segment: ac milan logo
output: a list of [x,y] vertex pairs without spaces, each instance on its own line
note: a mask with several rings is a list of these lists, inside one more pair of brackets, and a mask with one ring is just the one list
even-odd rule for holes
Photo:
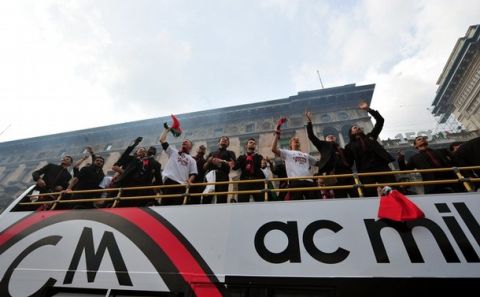
[[[45,236],[36,236],[35,241],[17,251],[20,242],[34,233],[59,224],[66,224],[76,220],[93,222],[103,224],[122,234],[126,238],[143,254],[164,282],[169,291],[178,292],[191,291],[197,296],[223,296],[223,289],[216,277],[197,251],[179,231],[162,216],[148,208],[124,208],[117,209],[62,211],[36,212],[17,222],[0,233],[0,257],[4,271],[0,284],[0,296],[5,297],[18,295],[11,292],[10,284],[19,266],[37,251],[55,247],[64,240],[65,234],[57,234]],[[60,279],[57,275],[48,277],[41,285],[35,288],[36,292],[29,292],[28,295],[33,296],[39,295],[50,287],[71,286],[75,276],[86,272],[87,282],[98,288],[95,281],[103,259],[110,257],[117,284],[125,288],[134,288],[135,284],[127,268],[125,261],[113,232],[104,231],[98,244],[94,245],[92,228],[87,226],[81,226],[82,230],[75,247],[70,251],[64,251],[70,254],[68,267],[63,268],[64,272]],[[10,256],[14,253],[13,259],[4,265],[5,256],[8,252]],[[85,265],[86,270],[80,269],[80,265]],[[40,275],[46,271],[38,271]],[[52,262],[56,259],[47,259]],[[84,256],[85,263],[81,260]]]

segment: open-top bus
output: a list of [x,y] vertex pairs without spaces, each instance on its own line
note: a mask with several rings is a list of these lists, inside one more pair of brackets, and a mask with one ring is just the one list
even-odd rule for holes
[[[480,280],[480,193],[474,192],[409,196],[411,200],[423,210],[425,218],[409,222],[396,222],[377,218],[379,197],[291,201],[268,201],[260,203],[230,203],[226,204],[132,207],[115,207],[123,199],[168,199],[168,195],[156,197],[123,197],[119,188],[115,197],[97,199],[111,202],[110,207],[89,209],[72,209],[65,206],[82,200],[62,199],[62,193],[53,193],[55,200],[45,201],[32,194],[33,186],[14,201],[0,216],[0,296],[206,296],[413,296],[428,294],[446,294],[457,295],[461,292],[475,292]],[[445,182],[467,183],[478,180],[467,180],[460,178]],[[265,199],[270,191],[266,186]],[[357,188],[372,186],[359,184]],[[184,195],[188,197],[188,186]]]

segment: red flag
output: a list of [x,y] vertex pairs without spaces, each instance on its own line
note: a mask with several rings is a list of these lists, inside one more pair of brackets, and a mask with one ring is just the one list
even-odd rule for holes
[[281,126],[288,120],[284,117],[283,117],[279,119],[277,123],[275,128],[276,132],[280,135],[280,132]]
[[425,217],[423,211],[419,208],[411,201],[405,196],[397,190],[391,190],[388,194],[380,198],[380,203],[378,211],[378,217],[382,219],[388,219],[401,222],[406,221],[411,221],[423,218]]
[[[172,114],[171,116],[172,120],[172,124],[170,128],[171,133],[176,137],[178,137],[181,135],[182,131],[181,126],[180,128],[180,123],[176,116]],[[169,129],[169,127],[167,123],[164,123],[164,127],[167,129]]]

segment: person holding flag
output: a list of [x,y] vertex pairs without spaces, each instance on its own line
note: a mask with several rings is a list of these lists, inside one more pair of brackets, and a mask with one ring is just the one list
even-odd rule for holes
[[[180,124],[172,114],[172,119],[175,121],[171,128],[164,124],[164,130],[160,137],[160,142],[164,151],[168,155],[168,160],[163,172],[163,185],[185,184],[189,185],[193,183],[198,172],[196,162],[194,158],[190,154],[192,147],[192,142],[188,139],[186,139],[182,142],[180,151],[173,147],[166,141],[168,132],[170,132],[176,137],[180,136],[181,133]],[[161,205],[178,205],[182,204],[183,198],[179,195],[179,197],[167,198],[163,198],[161,201]],[[180,194],[185,193],[185,187],[173,187],[171,188],[166,188],[162,189],[163,193],[167,195],[173,194]]]
[[[311,176],[310,168],[316,164],[318,160],[308,154],[301,151],[300,148],[300,142],[298,137],[291,137],[289,144],[290,150],[278,149],[278,140],[280,137],[280,129],[282,124],[287,121],[284,117],[277,122],[276,129],[274,132],[274,137],[272,145],[272,152],[281,157],[285,162],[286,171],[289,178]],[[316,191],[292,191],[290,194],[290,200],[313,199],[317,198],[315,192]],[[312,179],[305,179],[289,180],[289,188],[294,188],[315,187],[315,184]]]

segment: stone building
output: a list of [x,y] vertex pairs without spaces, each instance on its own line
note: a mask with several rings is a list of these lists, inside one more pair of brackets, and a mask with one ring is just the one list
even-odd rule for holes
[[437,116],[440,116],[440,123],[447,121],[451,114],[469,131],[480,129],[480,29],[480,25],[476,25],[469,27],[464,37],[459,38],[437,82],[438,88],[435,98],[432,104],[433,108],[432,113]]

